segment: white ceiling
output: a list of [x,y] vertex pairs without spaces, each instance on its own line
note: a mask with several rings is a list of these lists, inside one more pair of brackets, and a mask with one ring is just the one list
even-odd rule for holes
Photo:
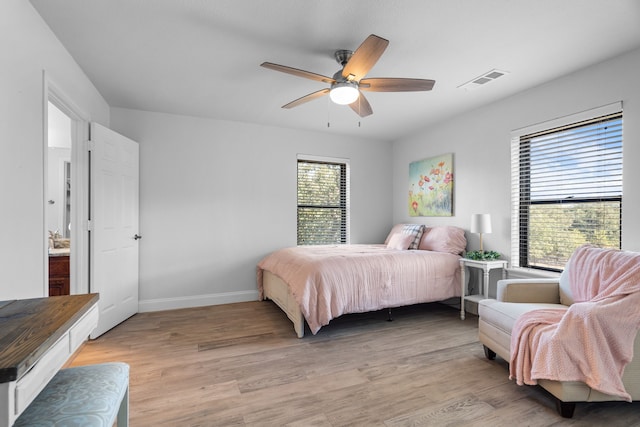
[[[436,122],[640,47],[640,0],[628,0],[292,0],[30,0],[111,106],[355,135],[392,141]],[[331,76],[340,68],[333,58],[335,49],[355,49],[371,33],[390,40],[389,47],[367,77],[411,77],[437,80],[433,91],[408,93],[366,93],[375,114],[361,120],[349,107],[332,105],[324,97],[287,111],[280,106],[327,85],[262,68],[259,64],[268,61]],[[493,68],[508,71],[508,75],[470,92],[457,87]]]

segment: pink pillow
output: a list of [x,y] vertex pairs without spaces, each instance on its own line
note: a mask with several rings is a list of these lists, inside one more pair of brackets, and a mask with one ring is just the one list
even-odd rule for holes
[[418,249],[456,254],[460,254],[465,250],[467,242],[463,229],[455,226],[438,226],[434,227],[426,227],[421,239]]
[[405,224],[397,224],[393,226],[393,227],[386,238],[384,244],[388,244],[392,236],[396,234],[400,234],[402,232],[404,225]]
[[418,249],[419,244],[425,228],[425,226],[421,224],[396,224],[392,229],[385,240],[385,244],[388,244],[392,236],[396,234],[408,234],[413,236],[413,239],[409,246],[409,249]]
[[392,249],[403,250],[407,250],[414,238],[414,236],[410,234],[406,234],[396,233],[391,236],[387,244],[387,248]]

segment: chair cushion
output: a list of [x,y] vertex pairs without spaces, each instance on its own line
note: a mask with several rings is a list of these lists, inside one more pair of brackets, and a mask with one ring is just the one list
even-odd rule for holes
[[85,427],[102,426],[107,426],[111,427],[114,423],[122,400],[128,388],[129,380],[129,366],[124,363],[104,363],[70,368],[60,370],[15,422],[14,426],[81,426]]
[[480,318],[489,324],[509,334],[510,335],[515,322],[519,316],[526,312],[539,309],[552,308],[559,308],[568,309],[568,307],[560,304],[538,303],[517,303],[503,302],[491,299],[480,300],[478,307],[478,314]]

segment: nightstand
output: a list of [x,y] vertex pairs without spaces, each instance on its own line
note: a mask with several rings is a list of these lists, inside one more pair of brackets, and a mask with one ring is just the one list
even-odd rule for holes
[[[460,317],[463,321],[465,318],[465,301],[467,300],[477,302],[483,299],[489,298],[489,272],[494,269],[502,268],[502,278],[506,279],[506,269],[509,263],[505,260],[474,260],[464,258],[460,259],[461,279],[461,306]],[[484,270],[482,286],[483,294],[468,295],[468,284],[466,278],[466,268],[478,268]]]

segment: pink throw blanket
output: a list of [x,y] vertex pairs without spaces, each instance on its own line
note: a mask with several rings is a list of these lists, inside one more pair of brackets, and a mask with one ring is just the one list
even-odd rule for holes
[[523,314],[515,323],[511,337],[510,379],[516,379],[517,384],[536,385],[538,379],[562,381],[580,381],[597,391],[631,401],[631,397],[624,388],[622,377],[625,366],[632,360],[634,340],[640,326],[640,254],[588,246],[582,246],[575,251],[568,263],[569,282],[575,303],[567,309],[546,309],[536,310]]

